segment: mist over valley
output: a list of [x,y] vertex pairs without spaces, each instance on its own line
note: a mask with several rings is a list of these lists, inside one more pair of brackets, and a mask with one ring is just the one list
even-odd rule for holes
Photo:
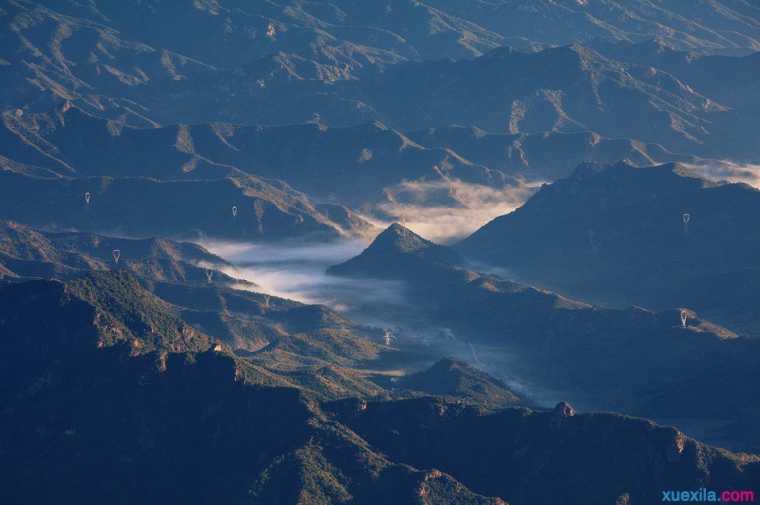
[[138,1],[8,0],[0,4],[0,352],[0,503],[12,505],[78,503],[210,505],[651,505],[687,495],[693,500],[754,503],[760,490],[760,148],[760,8],[750,0],[396,0]]

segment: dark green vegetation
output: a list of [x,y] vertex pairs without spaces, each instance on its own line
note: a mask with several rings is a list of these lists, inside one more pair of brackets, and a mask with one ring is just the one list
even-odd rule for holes
[[[405,279],[417,304],[438,320],[477,342],[520,352],[522,373],[554,388],[572,390],[575,394],[590,395],[596,405],[650,416],[739,421],[756,417],[758,409],[760,366],[760,340],[740,337],[686,309],[686,327],[682,326],[681,311],[673,309],[655,312],[639,308],[607,309],[576,301],[552,292],[505,280],[501,277],[468,270],[457,261],[459,257],[453,250],[430,243],[398,225],[393,225],[359,256],[330,269],[332,274],[357,277]],[[727,435],[734,443],[747,442],[741,430]],[[760,447],[760,441],[754,439],[748,442],[754,447]]]
[[616,300],[660,308],[688,306],[745,333],[757,335],[760,322],[757,301],[760,296],[760,235],[755,221],[760,211],[760,191],[743,184],[713,184],[699,178],[684,167],[676,165],[636,168],[626,164],[580,166],[573,175],[543,188],[519,210],[492,221],[457,246],[469,256],[508,268],[527,279],[584,296]]

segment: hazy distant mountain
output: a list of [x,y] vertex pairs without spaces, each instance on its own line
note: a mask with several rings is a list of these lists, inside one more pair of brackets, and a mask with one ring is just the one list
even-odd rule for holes
[[[28,224],[53,228],[107,231],[136,236],[196,236],[200,235],[231,238],[276,238],[313,236],[327,239],[361,233],[368,225],[345,208],[338,206],[317,206],[304,195],[277,181],[267,181],[252,176],[164,181],[146,177],[38,177],[4,171],[0,173],[0,217]],[[91,193],[91,203],[86,202],[85,193]]]
[[[0,164],[8,171],[30,175],[145,177],[167,180],[244,177],[248,174],[280,180],[312,197],[357,206],[385,200],[388,192],[408,181],[431,183],[453,181],[504,189],[517,185],[516,177],[545,180],[567,175],[580,163],[588,161],[604,162],[624,159],[641,166],[672,160],[694,161],[693,157],[674,155],[658,145],[623,139],[608,139],[592,132],[574,133],[493,134],[475,128],[455,127],[438,128],[406,134],[375,123],[343,128],[321,128],[316,123],[277,127],[241,126],[230,124],[180,125],[143,129],[130,128],[86,113],[75,107],[67,107],[53,114],[25,114],[18,118],[7,112],[0,136],[5,158]],[[347,215],[337,221],[346,226],[361,225],[358,219],[343,211]],[[329,217],[338,211],[319,207]]]
[[[428,148],[414,142],[402,133],[376,123],[338,129],[321,129],[316,123],[278,127],[242,126],[230,124],[180,125],[143,129],[126,127],[70,107],[53,114],[26,114],[17,119],[13,113],[6,113],[1,137],[4,156],[33,169],[16,168],[6,161],[7,170],[43,175],[53,172],[61,175],[129,177],[149,177],[168,180],[254,175],[286,181],[290,185],[311,195],[357,205],[382,198],[384,189],[408,180],[439,180],[449,177],[471,183],[499,186],[512,182],[503,173],[472,163],[445,147]],[[33,167],[46,167],[45,171]]]
[[[643,68],[625,66],[586,47],[573,45],[549,49],[536,53],[523,53],[506,48],[495,50],[475,60],[454,62],[434,62],[398,65],[379,77],[375,85],[362,90],[364,100],[389,117],[390,124],[402,124],[405,130],[452,124],[475,125],[487,130],[501,132],[575,131],[592,130],[609,137],[628,137],[682,148],[706,134],[706,114],[722,111],[721,105],[710,101],[668,74],[656,75]],[[401,95],[388,95],[382,90],[403,88]]]
[[673,153],[658,144],[649,144],[625,138],[608,138],[589,131],[570,133],[554,131],[531,133],[493,133],[473,127],[449,126],[418,131],[407,134],[416,142],[426,146],[452,149],[473,162],[510,174],[521,174],[532,179],[553,180],[570,174],[582,162],[616,162],[622,160],[637,166],[645,166],[668,161],[695,161],[692,157]]
[[716,99],[721,103],[734,108],[757,107],[760,99],[757,92],[760,81],[760,73],[757,69],[760,61],[760,53],[754,53],[741,57],[733,57],[718,55],[703,55],[695,52],[674,50],[660,41],[651,40],[635,44],[627,43],[614,44],[597,42],[594,46],[598,51],[615,60],[638,65],[653,67],[664,71],[687,83],[701,93]]
[[[198,121],[223,108],[228,115],[237,106],[252,99],[283,97],[276,88],[292,81],[309,96],[307,103],[321,102],[333,108],[355,109],[361,103],[316,96],[321,84],[354,79],[405,60],[478,55],[502,44],[502,37],[465,20],[430,7],[402,0],[383,5],[344,3],[269,2],[261,3],[220,2],[191,4],[125,2],[118,4],[97,1],[84,6],[66,1],[43,4],[22,0],[11,2],[3,11],[0,41],[14,52],[2,54],[2,75],[9,76],[11,85],[3,89],[4,104],[34,103],[42,105],[55,96],[71,99],[91,110],[107,109],[133,123]],[[298,105],[284,101],[280,106],[283,114],[298,114]],[[187,108],[184,99],[203,91],[204,99]],[[222,89],[211,91],[217,86],[238,88],[236,92]],[[179,103],[161,98],[170,95],[179,99]],[[251,112],[263,104],[246,107]]]
[[356,206],[382,198],[384,189],[397,185],[404,181],[457,179],[468,183],[499,187],[514,182],[501,172],[472,162],[445,146],[430,147],[415,142],[403,133],[376,122],[343,128],[323,128],[318,123],[275,127],[245,127],[230,125],[192,128],[191,135],[199,137],[195,142],[196,150],[215,160],[235,165],[250,173],[283,180],[292,186],[311,195]]
[[655,38],[672,47],[697,51],[715,52],[752,49],[760,50],[760,8],[751,1],[743,0],[714,1],[698,0],[686,3],[676,0],[653,2],[646,0],[615,0],[600,2],[577,0],[477,0],[465,3],[454,0],[429,0],[427,3],[474,21],[482,26],[503,34],[551,45],[561,45],[579,41],[605,40],[610,41],[637,41]]
[[458,248],[466,254],[510,269],[530,279],[592,297],[596,295],[657,307],[686,305],[708,312],[719,320],[736,323],[745,330],[757,333],[759,313],[755,301],[760,291],[760,239],[753,220],[760,210],[760,191],[746,185],[709,183],[677,165],[637,168],[624,164],[608,166],[581,165],[572,176],[545,187],[517,211],[493,220],[461,243]]
[[685,83],[691,88],[729,108],[725,112],[711,116],[713,124],[707,128],[714,137],[702,151],[709,156],[726,156],[728,152],[733,157],[756,159],[755,147],[758,140],[754,133],[760,110],[760,54],[756,53],[741,57],[733,57],[714,55],[702,55],[692,52],[676,51],[655,40],[638,44],[594,45],[600,52],[618,61],[649,67],[651,72],[664,71]]
[[[747,2],[704,2],[686,11],[677,1],[654,5],[642,0],[607,2],[602,6],[573,2],[475,2],[470,6],[395,0],[384,5],[356,5],[352,2],[269,2],[260,6],[216,3],[180,7],[166,3],[77,6],[65,1],[44,7],[25,0],[14,0],[4,11],[1,40],[15,51],[1,55],[0,73],[8,83],[1,98],[7,112],[46,112],[65,100],[117,122],[143,126],[220,121],[242,124],[288,124],[315,119],[328,126],[346,126],[377,120],[402,131],[459,124],[512,133],[595,131],[606,137],[637,139],[681,152],[757,158],[758,139],[751,125],[758,120],[758,110],[746,106],[757,87],[753,58],[701,59],[698,72],[676,73],[663,59],[664,68],[629,57],[626,64],[590,48],[605,42],[639,42],[656,38],[659,45],[703,53],[747,52],[760,49],[758,9]],[[704,74],[718,75],[727,69],[742,73],[741,83],[701,86]]]

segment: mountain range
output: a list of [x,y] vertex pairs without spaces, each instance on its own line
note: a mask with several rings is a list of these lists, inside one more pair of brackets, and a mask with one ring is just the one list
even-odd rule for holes
[[209,281],[207,274],[217,268],[231,266],[228,262],[197,245],[161,239],[135,239],[117,238],[82,232],[45,232],[14,222],[0,221],[0,266],[7,276],[18,279],[49,278],[66,279],[95,270],[102,271],[122,267],[154,281],[166,282],[213,283],[224,285],[245,285],[244,281],[234,279],[220,272],[214,272]]
[[[398,1],[371,8],[323,2],[268,2],[264,7],[201,3],[186,11],[162,2],[115,7],[93,3],[84,9],[65,1],[46,6],[23,0],[13,0],[4,10],[3,41],[16,51],[3,56],[3,71],[9,82],[3,101],[6,111],[45,112],[65,101],[119,123],[143,126],[227,122],[238,124],[282,124],[314,121],[324,127],[345,126],[376,120],[404,132],[458,123],[501,133],[534,133],[538,131],[593,131],[605,137],[623,137],[702,155],[756,158],[758,141],[748,126],[757,120],[756,92],[758,77],[752,70],[760,23],[756,8],[748,2],[699,2],[700,24],[686,16],[679,1],[654,5],[650,1],[606,2],[604,7],[568,2],[480,2],[465,14],[459,6]],[[663,51],[680,52],[678,58],[660,58],[665,69],[653,64],[645,41],[654,39]],[[740,82],[726,83],[709,78],[728,68],[744,68]],[[500,28],[523,26],[528,32],[505,39],[491,23],[506,17]],[[559,38],[540,28],[557,22],[570,31]],[[164,15],[173,18],[177,30],[162,30]],[[203,44],[188,35],[198,30],[208,35]],[[596,50],[600,48],[623,44],[622,50]],[[637,35],[617,26],[622,18],[630,29]],[[697,62],[686,65],[671,64],[677,59]]]
[[[54,114],[6,114],[2,139],[5,156],[0,158],[6,197],[0,212],[5,218],[64,229],[75,228],[144,236],[154,235],[281,238],[320,235],[324,238],[370,234],[373,226],[350,208],[358,208],[381,219],[408,200],[428,207],[445,203],[460,206],[479,205],[480,194],[511,194],[518,201],[531,191],[531,180],[554,180],[571,172],[579,162],[625,159],[639,166],[670,160],[697,162],[695,157],[674,155],[660,146],[607,138],[591,133],[488,134],[479,130],[455,127],[406,134],[378,123],[324,130],[313,124],[272,127],[248,127],[229,124],[179,125],[148,129],[124,127],[72,107],[63,107]],[[135,207],[123,194],[138,190],[146,197]],[[207,209],[197,206],[198,193],[202,192]],[[50,206],[39,206],[40,199]]]
[[[0,150],[4,192],[0,217],[34,225],[135,235],[208,236],[226,238],[342,237],[371,234],[372,227],[350,209],[384,222],[400,218],[409,182],[447,187],[448,204],[467,209],[492,203],[462,201],[460,184],[472,185],[477,195],[494,188],[521,203],[533,183],[569,176],[579,163],[625,161],[638,167],[668,162],[708,163],[757,161],[758,77],[757,72],[758,9],[743,0],[698,2],[699,23],[677,2],[607,1],[604,6],[574,2],[476,2],[468,10],[455,3],[395,0],[383,6],[356,6],[348,2],[269,2],[260,6],[226,2],[198,3],[186,8],[164,2],[111,4],[12,0],[0,12],[0,39],[10,51],[0,55],[3,80]],[[82,195],[89,192],[100,209],[87,215],[81,212]],[[438,198],[416,190],[414,204],[436,207]],[[137,191],[146,195],[142,206],[134,206],[121,193]],[[171,31],[162,28],[166,17],[173,19]],[[188,33],[207,33],[203,43]],[[230,219],[235,206],[241,219]],[[207,207],[198,206],[199,191]],[[29,194],[25,202],[12,195]]]
[[[440,323],[456,330],[460,337],[488,347],[514,353],[521,358],[511,365],[519,367],[521,374],[555,390],[568,389],[572,395],[606,408],[664,418],[725,419],[727,412],[732,423],[758,411],[747,399],[757,397],[753,391],[759,367],[758,340],[741,336],[704,318],[688,307],[674,307],[657,312],[636,307],[613,309],[596,306],[548,291],[468,269],[462,256],[452,249],[429,242],[396,223],[385,231],[360,255],[328,270],[333,275],[352,277],[398,279],[405,282],[416,304]],[[742,433],[724,433],[728,439],[747,441]]]
[[122,0],[5,0],[0,7],[0,358],[0,504],[353,505],[648,505],[667,501],[668,494],[734,491],[750,502],[760,488],[760,242],[753,219],[760,213],[760,8],[754,0]]
[[[657,496],[662,485],[750,488],[758,482],[757,457],[713,449],[687,437],[675,429],[632,418],[608,414],[580,414],[563,402],[551,413],[512,408],[494,413],[463,404],[428,398],[373,403],[358,398],[322,403],[306,391],[270,384],[260,369],[182,322],[126,274],[94,274],[69,282],[33,281],[0,287],[0,331],[7,351],[0,361],[4,403],[1,466],[16,484],[1,491],[4,503],[75,501],[85,503],[105,499],[116,484],[121,491],[118,502],[211,503],[223,498],[228,503],[338,503],[350,500],[368,504],[393,503],[554,503],[558,490],[569,492],[567,503],[604,503],[617,499],[645,501]],[[605,475],[604,486],[590,494],[577,487],[589,473]],[[513,470],[503,479],[504,454]],[[642,475],[628,470],[641,466],[651,469]],[[541,486],[550,477],[554,487]],[[553,462],[548,468],[540,454]],[[76,485],[86,479],[94,485]],[[44,309],[46,319],[35,317]]]
[[518,211],[493,220],[457,246],[471,257],[512,270],[527,280],[565,289],[570,293],[653,307],[692,306],[751,335],[757,335],[758,258],[760,242],[752,220],[760,209],[760,194],[756,188],[740,183],[716,183],[705,180],[686,166],[674,164],[637,168],[621,162],[613,165],[581,165],[571,176],[544,187]]

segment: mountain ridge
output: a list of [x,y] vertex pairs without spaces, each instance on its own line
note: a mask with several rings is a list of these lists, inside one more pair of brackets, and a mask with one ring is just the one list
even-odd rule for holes
[[[686,167],[676,164],[639,168],[622,163],[613,165],[580,165],[573,175],[544,187],[519,210],[494,220],[457,245],[460,251],[474,258],[490,261],[572,292],[584,284],[585,293],[616,293],[627,302],[659,307],[689,303],[702,310],[710,309],[719,317],[753,333],[753,324],[742,320],[741,313],[752,315],[751,284],[733,294],[723,279],[735,278],[738,271],[751,280],[757,267],[754,257],[759,245],[750,220],[760,202],[758,190],[745,184],[707,181]],[[532,232],[537,226],[545,232],[539,235]]]
[[[757,340],[741,336],[711,321],[688,307],[679,306],[653,311],[638,307],[608,308],[589,304],[555,292],[508,280],[501,276],[468,270],[467,266],[430,260],[405,261],[399,248],[384,248],[387,254],[364,255],[363,261],[351,260],[329,271],[338,275],[350,265],[347,275],[369,278],[388,277],[387,264],[398,265],[393,271],[394,278],[402,280],[410,297],[425,314],[454,331],[462,339],[515,354],[522,359],[509,361],[515,373],[552,388],[562,388],[572,383],[571,395],[592,396],[596,405],[603,404],[606,408],[656,417],[670,417],[676,412],[683,416],[706,419],[727,411],[735,412],[737,418],[752,414],[746,399],[752,396],[751,378],[756,372]],[[599,376],[609,377],[609,382],[599,382]],[[709,376],[695,371],[711,369]]]
[[[634,499],[658,496],[663,483],[672,480],[688,488],[708,482],[715,486],[752,488],[758,477],[756,456],[717,450],[694,441],[676,429],[612,414],[578,414],[565,402],[549,413],[512,408],[489,413],[470,405],[433,398],[379,402],[351,399],[320,403],[305,391],[263,383],[262,372],[223,348],[197,349],[180,346],[165,354],[146,348],[134,353],[121,346],[92,346],[89,354],[74,352],[59,354],[56,366],[43,360],[39,368],[23,367],[17,377],[30,379],[34,387],[8,390],[11,408],[0,412],[5,427],[0,465],[19,485],[0,490],[7,503],[51,503],[64,497],[83,503],[103,498],[117,481],[125,502],[161,499],[162,503],[210,503],[222,496],[234,503],[260,504],[296,500],[328,505],[352,499],[369,504],[426,502],[458,505],[553,504],[556,493],[538,484],[564,468],[556,485],[573,489],[592,472],[602,472],[610,483],[590,497],[601,504],[627,493]],[[12,312],[19,328],[46,323],[35,316],[42,299],[16,296],[21,289],[34,294],[42,285],[54,287],[58,297],[63,291],[60,282],[35,281],[0,289],[0,297],[14,302],[1,304],[0,338],[24,354],[33,354],[33,343],[9,325],[10,308],[22,304],[30,309]],[[74,303],[61,306],[61,324],[49,327],[62,337],[75,335],[84,320],[72,316],[81,310]],[[643,465],[653,470],[634,483],[613,461],[628,468]],[[19,358],[5,352],[0,359],[0,373]],[[84,475],[105,486],[72,486]],[[541,469],[536,463],[542,454],[559,466]],[[102,281],[116,288],[122,280],[98,274]],[[589,503],[588,489],[568,503]],[[87,293],[92,285],[78,285],[71,294]],[[514,471],[505,479],[501,469],[506,460]],[[593,452],[594,458],[579,457],[580,448]],[[45,493],[50,485],[59,490],[54,498]],[[46,472],[33,470],[49,468],[51,461],[62,462]],[[475,459],[493,468],[476,476],[483,468]],[[81,409],[60,408],[80,401]],[[48,380],[32,380],[41,372]],[[121,456],[114,465],[113,451]],[[147,470],[152,478],[143,482]]]

